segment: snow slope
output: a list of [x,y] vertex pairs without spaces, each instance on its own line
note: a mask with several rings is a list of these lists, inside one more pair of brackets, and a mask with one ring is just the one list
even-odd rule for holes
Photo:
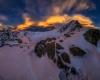
[[[0,47],[0,80],[99,80],[100,78],[100,62],[99,64],[100,58],[100,35],[98,29],[95,28],[93,29],[86,28],[81,25],[76,21],[72,21],[67,24],[63,24],[63,25],[58,27],[53,30],[45,32],[36,32],[26,31],[22,31],[18,33],[18,38],[22,40],[22,42],[15,45],[12,44],[12,46],[6,45]],[[91,34],[92,31],[93,33],[92,35],[88,33],[89,29]],[[89,35],[91,38],[92,40],[89,39]],[[95,34],[97,35],[95,38]],[[84,34],[87,33],[86,35]]]

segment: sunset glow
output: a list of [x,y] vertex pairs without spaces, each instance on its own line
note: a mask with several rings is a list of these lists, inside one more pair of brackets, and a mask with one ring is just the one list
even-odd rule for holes
[[93,23],[91,19],[82,15],[76,15],[70,16],[66,15],[60,16],[61,15],[57,15],[55,16],[49,16],[46,20],[42,21],[37,21],[39,22],[33,21],[30,17],[26,17],[25,15],[24,19],[24,23],[21,24],[17,26],[17,30],[24,30],[30,27],[36,26],[45,27],[51,27],[49,26],[59,24],[66,23],[71,20],[75,20],[79,21],[79,23],[85,27],[94,27]]

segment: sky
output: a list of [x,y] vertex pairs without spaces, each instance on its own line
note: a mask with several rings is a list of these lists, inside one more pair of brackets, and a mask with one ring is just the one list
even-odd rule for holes
[[61,15],[66,14],[70,15],[77,14],[81,14],[87,16],[92,19],[95,24],[95,25],[100,26],[100,0],[0,0],[0,22],[2,22],[8,24],[15,25],[20,24],[24,21],[23,18],[23,14],[27,13],[33,20],[37,20],[36,21],[45,19],[47,16],[56,15]]

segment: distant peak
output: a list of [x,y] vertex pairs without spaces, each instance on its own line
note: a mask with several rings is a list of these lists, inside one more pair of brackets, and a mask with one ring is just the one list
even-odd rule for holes
[[65,23],[64,25],[60,27],[60,32],[68,31],[68,32],[72,31],[79,30],[83,27],[82,26],[77,20],[73,20],[69,21],[66,25]]
[[79,24],[80,24],[78,20],[72,20],[68,23]]

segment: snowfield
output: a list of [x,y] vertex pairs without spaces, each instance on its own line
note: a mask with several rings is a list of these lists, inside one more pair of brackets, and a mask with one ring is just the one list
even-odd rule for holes
[[[81,29],[80,26],[82,26],[75,21],[69,24],[65,25],[62,26],[53,30],[45,32],[39,32],[23,31],[18,33],[18,37],[20,38],[22,42],[15,45],[12,44],[12,46],[6,45],[0,47],[0,80],[100,80],[100,35],[96,36],[96,40],[94,36],[95,35],[91,36],[90,33],[88,37],[87,36],[87,35],[88,34],[84,35],[88,30],[97,32],[93,34],[97,34],[100,33],[95,29],[89,29],[82,27]],[[89,40],[88,38],[89,37],[91,37],[91,40],[93,36],[93,41]]]

